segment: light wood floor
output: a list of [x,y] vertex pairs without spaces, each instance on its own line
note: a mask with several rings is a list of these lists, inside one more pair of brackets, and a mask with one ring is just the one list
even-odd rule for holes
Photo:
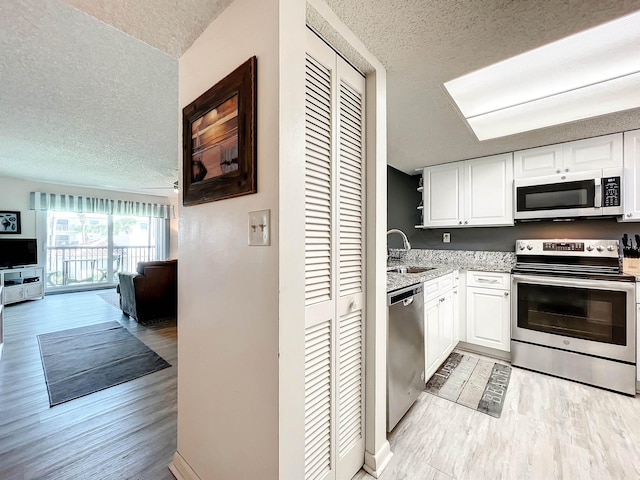
[[[176,449],[177,345],[177,329],[175,323],[164,323],[148,327],[141,326],[99,297],[97,291],[47,296],[44,300],[25,302],[5,307],[5,344],[0,365],[0,480],[28,479],[83,480],[122,479],[160,480],[173,478],[167,467]],[[50,408],[36,335],[116,319],[173,366],[117,386]]]
[[[424,392],[389,438],[394,455],[390,463],[379,480],[476,479],[542,480],[561,479],[573,480],[640,479],[640,396],[634,398],[520,369],[513,368],[502,416],[498,419]],[[353,480],[374,480],[362,470]]]

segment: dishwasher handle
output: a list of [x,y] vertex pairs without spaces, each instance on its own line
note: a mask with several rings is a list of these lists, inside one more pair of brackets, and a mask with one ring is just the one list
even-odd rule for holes
[[404,289],[387,295],[387,302],[388,306],[394,305],[402,302],[404,306],[409,306],[414,300],[414,296],[422,293],[423,289],[422,285],[415,285]]

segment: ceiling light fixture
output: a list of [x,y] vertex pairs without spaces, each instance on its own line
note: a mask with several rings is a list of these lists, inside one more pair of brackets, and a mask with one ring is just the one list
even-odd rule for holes
[[445,83],[445,88],[480,141],[491,139],[629,109],[640,107],[640,11],[576,34],[468,74]]

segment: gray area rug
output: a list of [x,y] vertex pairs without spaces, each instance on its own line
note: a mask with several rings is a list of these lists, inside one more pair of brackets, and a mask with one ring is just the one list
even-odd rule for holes
[[483,413],[499,418],[501,414],[511,374],[511,367],[470,355],[453,352],[426,384],[426,392],[468,407]]
[[102,390],[169,367],[171,365],[143,343],[117,322],[113,321],[45,334],[38,335],[38,339],[51,407],[82,396]]
[[120,310],[119,298],[119,294],[114,290],[113,291],[109,291],[96,294],[103,300],[117,309]]

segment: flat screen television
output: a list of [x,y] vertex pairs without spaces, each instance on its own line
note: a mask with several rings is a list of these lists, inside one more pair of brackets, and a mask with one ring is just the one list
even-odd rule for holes
[[37,240],[33,238],[18,238],[6,239],[0,238],[0,268],[13,268],[33,265],[37,265],[38,261],[37,256]]

